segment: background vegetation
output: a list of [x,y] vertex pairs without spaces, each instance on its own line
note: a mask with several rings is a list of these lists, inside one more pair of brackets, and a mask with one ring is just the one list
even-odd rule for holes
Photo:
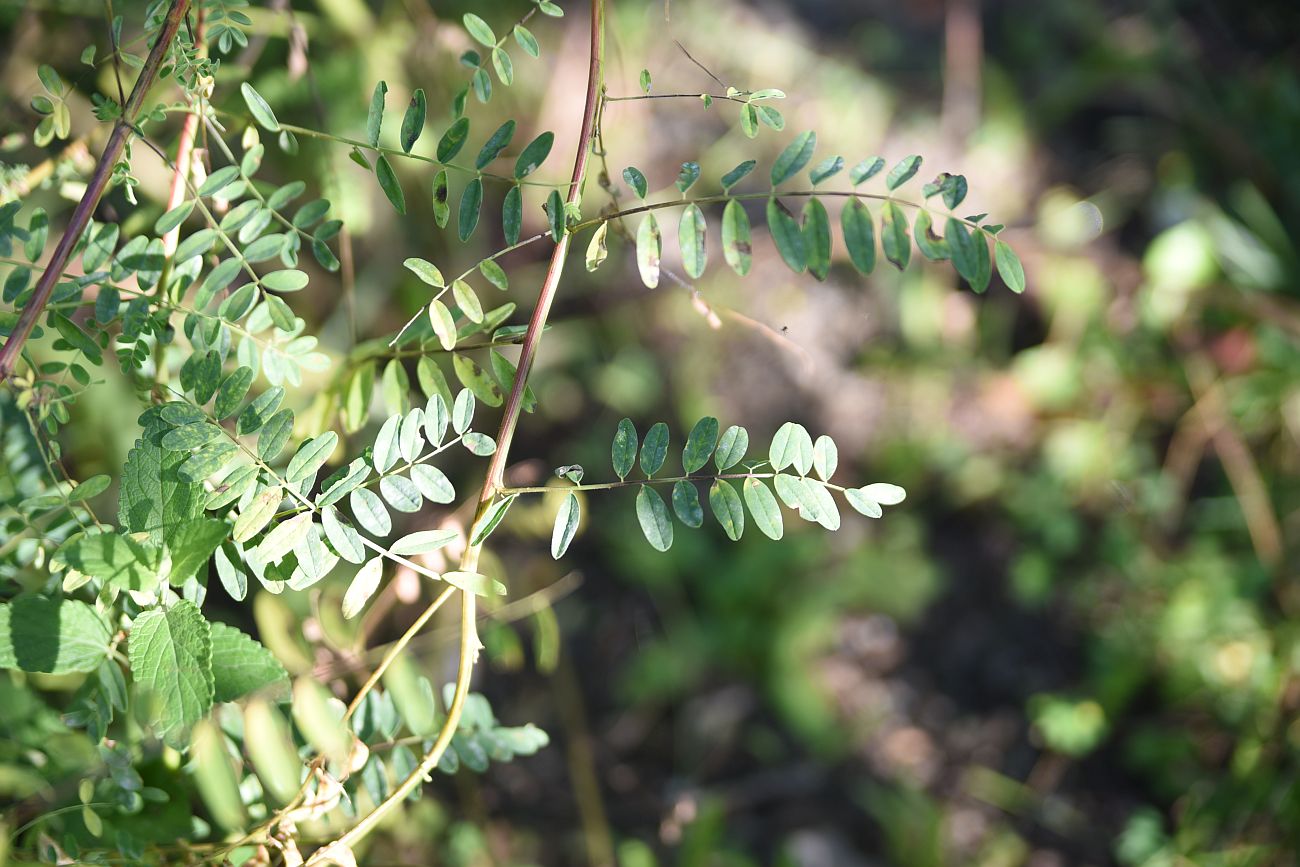
[[[515,484],[543,484],[560,462],[603,467],[618,418],[666,418],[683,431],[705,413],[769,430],[790,416],[834,436],[849,473],[904,484],[910,496],[881,522],[849,519],[836,535],[801,525],[779,547],[753,532],[734,545],[716,530],[681,536],[667,555],[643,544],[629,499],[580,532],[562,564],[546,555],[555,502],[518,504],[495,541],[516,579],[510,603],[481,627],[487,650],[478,685],[507,724],[532,720],[552,735],[548,749],[483,774],[439,778],[404,821],[382,829],[366,863],[704,865],[1290,864],[1300,839],[1297,542],[1300,517],[1300,69],[1293,3],[1155,2],[635,2],[611,9],[609,94],[634,95],[644,66],[660,91],[701,92],[724,82],[787,90],[782,108],[792,129],[814,128],[836,148],[897,157],[914,152],[975,178],[967,207],[997,215],[1030,274],[1026,294],[958,292],[950,267],[879,270],[865,282],[838,260],[825,284],[789,275],[771,248],[755,246],[755,273],[745,282],[715,267],[691,288],[642,288],[628,245],[616,237],[599,282],[574,269],[531,382],[543,408],[524,422],[513,456]],[[372,83],[382,77],[397,94],[423,87],[436,114],[468,80],[456,57],[470,47],[457,3],[325,0],[251,8],[250,44],[221,68],[222,81],[250,80],[283,121],[362,138]],[[396,330],[427,298],[401,260],[417,254],[457,272],[500,246],[491,234],[447,247],[422,196],[401,220],[344,150],[303,138],[294,157],[268,147],[263,176],[307,177],[346,223],[338,277],[315,279],[293,306],[336,357],[359,339]],[[0,201],[36,189],[51,213],[68,210],[86,169],[91,105],[71,103],[72,143],[53,161],[28,139],[39,63],[79,76],[77,54],[105,28],[96,3],[0,5]],[[602,127],[608,148],[663,182],[688,158],[728,167],[753,152],[726,103],[613,102]],[[556,154],[572,154],[586,73],[585,16],[574,10],[533,28],[551,65],[528,61],[482,111],[481,130],[522,115],[557,133]],[[294,674],[346,667],[350,640],[333,645],[320,600],[341,598],[344,584],[234,606],[213,586],[208,611],[259,635]],[[85,764],[26,683],[0,679],[0,801],[21,805],[55,772]],[[62,437],[65,462],[82,478],[120,466],[138,433],[136,400],[121,382],[85,393]],[[397,637],[413,616],[414,574],[382,597],[383,615],[366,620],[374,642]],[[439,683],[454,677],[450,621],[416,643],[417,664]],[[522,252],[511,273],[512,299],[529,305],[546,264],[542,252]],[[165,200],[168,178],[156,162],[138,159],[143,197]],[[303,415],[326,383],[309,372],[286,400]],[[517,19],[518,3],[474,4],[488,21]],[[760,133],[769,163],[786,140]],[[540,213],[527,213],[524,234],[545,230]],[[6,448],[20,434],[4,415]]]

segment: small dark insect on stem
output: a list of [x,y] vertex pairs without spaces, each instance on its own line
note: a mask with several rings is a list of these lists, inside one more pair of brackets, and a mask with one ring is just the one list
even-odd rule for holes
[[172,0],[163,25],[118,120],[114,125],[108,141],[92,174],[85,193],[75,208],[69,222],[19,319],[4,346],[0,348],[0,382],[12,376],[21,350],[49,300],[60,276],[108,187],[113,171],[132,132],[134,123],[190,5],[189,0]]

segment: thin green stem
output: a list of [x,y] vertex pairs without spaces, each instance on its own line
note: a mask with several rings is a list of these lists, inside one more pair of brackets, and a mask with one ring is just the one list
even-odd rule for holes
[[[576,484],[568,486],[542,486],[508,487],[500,488],[499,493],[503,496],[513,496],[525,494],[541,494],[574,491],[602,491],[637,486],[674,484],[681,481],[706,482],[717,480],[771,479],[783,474],[775,472],[759,473],[729,473],[710,475],[684,475],[669,477],[642,479],[626,479],[615,482],[584,484]],[[797,478],[802,478],[833,490],[844,491],[844,487],[827,481],[807,476],[791,476]]]
[[728,95],[701,93],[695,93],[644,94],[613,97],[606,96],[606,102],[619,102],[643,100],[689,98],[698,100],[705,96],[715,100],[731,101],[743,104],[749,104],[749,99]]

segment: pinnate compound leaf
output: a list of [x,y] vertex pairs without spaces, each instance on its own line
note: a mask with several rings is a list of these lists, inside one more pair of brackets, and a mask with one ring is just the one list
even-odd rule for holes
[[107,656],[111,635],[108,625],[92,605],[76,600],[49,598],[31,594],[21,594],[8,603],[0,603],[0,669],[19,669],[23,671],[56,674],[94,671]]
[[266,688],[269,698],[285,698],[289,692],[289,677],[283,666],[270,650],[244,632],[223,623],[213,623],[210,627],[212,650],[212,669],[214,680],[213,702],[233,701]]
[[148,689],[159,703],[160,714],[156,722],[156,730],[170,744],[183,745],[191,728],[207,715],[212,706],[214,694],[213,653],[210,627],[195,604],[187,600],[182,600],[169,607],[151,609],[136,617],[128,641],[130,667],[135,683]]
[[641,485],[636,498],[636,511],[639,524],[645,537],[652,547],[662,552],[669,550],[673,540],[673,528],[671,518],[662,497],[648,485]]

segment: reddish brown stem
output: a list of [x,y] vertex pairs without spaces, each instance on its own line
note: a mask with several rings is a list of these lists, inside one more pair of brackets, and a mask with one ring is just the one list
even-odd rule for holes
[[190,4],[188,0],[172,0],[167,16],[128,99],[93,172],[85,193],[75,208],[70,220],[21,315],[4,346],[0,348],[0,382],[12,376],[22,347],[34,328],[74,250],[107,188],[132,130],[133,124],[153,83]]

